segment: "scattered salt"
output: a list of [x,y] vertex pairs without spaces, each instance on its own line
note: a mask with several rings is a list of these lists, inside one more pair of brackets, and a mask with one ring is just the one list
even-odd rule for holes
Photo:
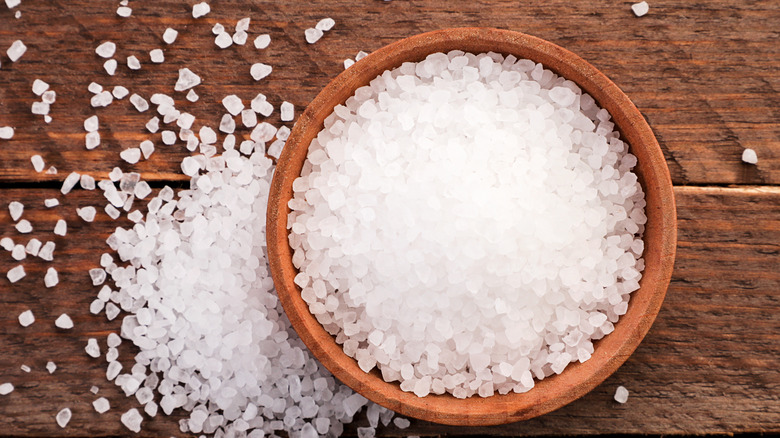
[[97,343],[97,340],[93,338],[89,338],[87,344],[85,348],[86,353],[90,356],[94,358],[96,358],[100,357],[100,352],[99,347]]
[[163,34],[162,38],[163,40],[166,44],[170,44],[174,43],[177,38],[178,34],[178,32],[174,29],[170,28],[166,28],[166,29]]
[[307,43],[312,44],[316,43],[323,35],[323,31],[319,29],[313,28],[309,28],[304,31],[305,36],[305,39]]
[[28,220],[24,219],[20,221],[15,225],[15,227],[19,233],[25,234],[30,233],[33,229],[32,225],[31,224]]
[[128,67],[132,70],[137,70],[141,69],[141,65],[140,62],[136,56],[132,55],[128,57],[127,58],[127,63]]
[[61,188],[61,193],[64,195],[68,194],[75,186],[80,180],[80,174],[76,172],[71,172],[65,179]]
[[29,326],[35,322],[35,319],[33,314],[31,310],[27,310],[23,312],[18,316],[18,320],[21,326],[25,327]]
[[40,96],[46,91],[49,89],[49,84],[39,79],[35,79],[32,86],[32,90],[35,95]]
[[264,49],[268,47],[270,45],[271,39],[270,35],[266,34],[261,34],[255,38],[254,43],[255,48],[260,49]]
[[49,267],[46,272],[44,277],[44,281],[45,287],[50,288],[56,286],[59,282],[58,273],[53,267]]
[[127,162],[131,164],[136,164],[140,159],[142,154],[140,148],[129,148],[124,150],[120,154],[120,158]]
[[175,91],[184,91],[196,86],[201,83],[200,77],[187,68],[179,69],[179,77],[175,85]]
[[254,80],[258,81],[270,75],[273,69],[272,66],[266,64],[260,63],[254,63],[250,69],[250,73]]
[[44,206],[48,208],[51,208],[59,205],[60,204],[58,199],[54,198],[48,198],[44,200]]
[[57,368],[57,367],[55,363],[51,361],[48,361],[46,365],[47,372],[48,371],[52,375]]
[[77,215],[85,221],[88,222],[93,222],[96,214],[96,209],[91,206],[85,207],[76,209]]
[[623,386],[618,386],[614,395],[614,400],[618,402],[619,403],[623,404],[627,402],[629,394],[628,390]]
[[132,9],[130,7],[124,6],[119,6],[116,12],[118,16],[125,18],[129,17],[132,13]]
[[284,101],[280,107],[280,116],[282,121],[292,121],[294,118],[294,106],[291,102]]
[[758,160],[757,154],[756,154],[755,150],[750,148],[747,148],[743,151],[742,156],[742,161],[749,164],[757,164]]
[[108,59],[114,56],[116,49],[116,43],[108,41],[101,44],[97,47],[95,51],[98,56]]
[[0,384],[0,395],[4,396],[9,394],[13,392],[14,388],[13,384],[9,383],[2,383],[4,384]]
[[12,127],[6,126],[2,126],[4,127],[0,127],[0,139],[5,139],[7,140],[13,138],[14,134],[14,130]]
[[193,4],[192,14],[193,18],[198,18],[202,17],[206,15],[210,12],[210,8],[209,4],[205,2],[201,2],[194,5]]
[[126,88],[122,86],[116,86],[113,88],[112,95],[117,99],[122,99],[128,95],[130,91]]
[[160,63],[164,62],[164,54],[163,50],[159,49],[154,49],[150,51],[150,60],[154,63]]
[[65,220],[61,219],[59,219],[56,223],[53,231],[55,235],[64,236],[66,235],[67,231],[67,224]]
[[322,18],[315,26],[315,28],[322,31],[327,31],[331,30],[334,26],[335,25],[335,21],[331,18]]
[[69,422],[72,416],[71,410],[68,408],[64,408],[57,413],[55,418],[57,423],[61,428],[65,428]]
[[219,48],[224,49],[232,45],[233,44],[233,40],[230,35],[226,32],[222,32],[217,35],[215,39],[215,43]]
[[26,52],[27,48],[21,40],[15,40],[12,44],[7,51],[7,55],[12,62],[16,62]]
[[238,96],[234,95],[229,95],[224,97],[222,101],[223,105],[228,111],[231,115],[235,116],[239,114],[244,109],[244,105],[242,101]]
[[97,399],[92,403],[94,410],[100,414],[102,414],[106,412],[110,409],[110,404],[108,400],[104,397],[101,397]]
[[74,326],[72,319],[66,314],[61,314],[55,321],[55,326],[62,329],[72,329]]
[[16,221],[20,218],[23,213],[24,209],[24,205],[20,202],[16,201],[11,201],[8,206],[9,211],[12,221]]
[[634,14],[638,17],[644,16],[644,15],[648,13],[649,9],[649,5],[646,1],[642,1],[642,2],[632,4],[631,8]]

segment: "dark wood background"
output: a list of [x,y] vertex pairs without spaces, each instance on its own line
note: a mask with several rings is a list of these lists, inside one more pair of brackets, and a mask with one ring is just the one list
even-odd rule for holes
[[[58,192],[65,175],[74,170],[102,178],[114,167],[138,171],[156,186],[185,184],[178,164],[187,153],[181,145],[167,146],[143,128],[153,112],[137,113],[125,98],[104,109],[91,109],[87,87],[92,80],[105,86],[122,85],[147,98],[157,92],[172,93],[178,69],[186,65],[204,78],[194,105],[176,93],[177,105],[216,129],[224,109],[219,101],[227,94],[238,94],[246,102],[262,91],[277,108],[283,99],[294,103],[298,113],[343,66],[342,60],[413,34],[447,27],[489,26],[526,32],[564,46],[601,69],[630,96],[648,120],[664,151],[676,189],[679,221],[679,244],[675,271],[663,309],[644,342],[620,370],[585,397],[557,411],[530,421],[489,428],[453,428],[413,421],[411,429],[380,428],[380,436],[439,435],[682,434],[780,432],[780,6],[777,1],[708,1],[650,0],[650,14],[636,19],[628,1],[597,0],[576,2],[568,0],[482,1],[339,0],[306,2],[211,0],[212,12],[198,21],[191,17],[191,1],[130,2],[134,14],[126,20],[115,15],[117,0],[25,0],[13,11],[0,4],[0,126],[11,125],[17,130],[12,141],[0,140],[0,235],[25,243],[30,237],[57,242],[54,263],[29,258],[23,262],[28,275],[15,285],[8,282],[4,273],[18,263],[0,251],[0,383],[12,382],[17,390],[0,398],[0,434],[12,436],[127,436],[118,416],[138,404],[105,379],[105,359],[90,359],[83,351],[87,338],[98,337],[105,353],[105,335],[120,325],[87,311],[99,288],[92,287],[86,270],[98,266],[99,254],[108,250],[103,241],[117,225],[128,225],[126,220],[112,221],[101,211],[105,202],[99,193],[77,190],[65,197]],[[237,19],[251,17],[249,44],[221,50],[214,45],[211,27],[219,21],[232,31]],[[30,85],[39,77],[58,93],[49,126],[29,111],[35,99]],[[150,138],[158,148],[149,160],[132,167],[119,159],[118,152]],[[106,39],[117,42],[117,75],[107,76],[93,48]],[[23,237],[16,232],[6,206],[13,200],[22,201],[35,232]],[[145,436],[178,435],[178,414],[144,421]],[[102,145],[94,151],[85,151],[82,121],[91,114],[99,114]],[[336,19],[336,27],[314,46],[304,43],[303,31],[327,15]],[[100,416],[91,408],[93,384],[111,401],[112,410]],[[249,66],[257,61],[273,65],[274,73],[259,83],[250,79]],[[57,175],[34,173],[29,158],[37,153],[60,171]],[[19,63],[11,63],[4,51],[18,38],[29,47]],[[74,209],[89,204],[100,208],[94,224],[82,223]],[[60,271],[60,284],[51,290],[43,287],[43,274],[49,265]],[[66,430],[58,428],[53,417],[62,407],[70,407],[74,416]],[[52,323],[64,311],[74,318],[74,330],[57,330]],[[26,329],[17,324],[17,315],[28,308],[34,311],[37,322]],[[739,157],[746,146],[758,151],[758,166],[742,164]],[[630,390],[629,403],[620,406],[611,399],[618,384]],[[271,34],[270,48],[257,51],[250,42],[260,33]],[[160,37],[167,26],[181,32],[175,44],[166,46]],[[53,236],[52,228],[59,217],[68,220],[68,237]],[[150,64],[148,51],[163,47],[167,61],[160,65]],[[131,73],[122,60],[136,54],[144,67]],[[125,344],[119,349],[126,366],[132,363],[133,350]],[[59,197],[62,206],[44,209],[43,199]],[[58,371],[51,375],[43,368],[49,359],[57,363]],[[29,374],[19,370],[23,363],[33,368]],[[279,123],[277,111],[268,120]]]

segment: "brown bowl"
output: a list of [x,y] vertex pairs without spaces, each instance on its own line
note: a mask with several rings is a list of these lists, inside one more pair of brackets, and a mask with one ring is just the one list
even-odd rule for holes
[[[431,32],[407,38],[377,50],[342,73],[329,83],[300,116],[278,161],[271,188],[267,217],[267,241],[270,267],[278,295],[294,328],[317,359],[340,380],[365,397],[400,414],[424,420],[451,425],[494,425],[528,419],[555,410],[586,394],[613,373],[634,351],[651,326],[660,308],[671,277],[676,247],[676,207],[669,172],[661,150],[649,126],[629,98],[601,72],[580,57],[552,43],[517,32],[485,28],[459,28]],[[632,293],[627,313],[615,324],[614,332],[596,342],[593,357],[584,363],[572,363],[559,375],[553,375],[535,383],[535,387],[526,393],[457,399],[449,394],[420,397],[402,390],[398,384],[383,381],[377,369],[365,374],[310,313],[293,280],[297,272],[292,262],[292,251],[288,243],[287,219],[294,180],[300,175],[310,142],[323,127],[325,119],[337,104],[343,104],[355,91],[386,70],[400,66],[404,62],[422,61],[429,53],[452,51],[456,49],[476,53],[492,51],[540,62],[547,68],[576,83],[612,115],[614,123],[638,160],[635,171],[646,194],[645,267],[639,290]]]

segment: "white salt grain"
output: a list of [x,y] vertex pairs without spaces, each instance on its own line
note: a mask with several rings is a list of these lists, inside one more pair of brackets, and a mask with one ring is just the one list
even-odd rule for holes
[[43,260],[50,261],[54,260],[53,259],[53,253],[56,246],[54,242],[48,241],[42,246],[37,256]]
[[97,47],[95,51],[98,56],[108,59],[114,56],[116,49],[116,43],[108,41],[101,44]]
[[223,33],[218,34],[215,39],[215,43],[219,48],[224,49],[231,46],[233,44],[233,40],[230,35],[226,32],[221,32]]
[[62,329],[72,329],[74,326],[72,319],[66,314],[61,314],[55,321],[55,326]]
[[92,403],[94,410],[100,414],[102,414],[106,412],[110,409],[110,404],[108,400],[104,397],[101,397],[95,400]]
[[0,384],[0,395],[4,396],[9,394],[13,392],[14,388],[13,384],[9,383],[2,383],[4,384]]
[[85,175],[81,175],[80,180],[80,185],[83,189],[88,190],[94,190],[96,186],[94,178],[92,176],[84,174]]
[[237,45],[245,45],[246,42],[248,38],[248,36],[247,32],[243,31],[238,31],[236,32],[235,32],[232,38],[233,43]]
[[167,44],[171,44],[174,43],[177,38],[178,34],[178,32],[174,29],[170,28],[166,28],[162,36],[163,41]]
[[220,23],[216,23],[212,28],[211,30],[212,32],[215,36],[221,34],[225,32],[225,26]]
[[121,423],[131,431],[137,433],[141,431],[141,425],[143,418],[140,414],[137,409],[133,408],[121,415]]
[[48,361],[46,365],[47,372],[48,371],[52,375],[57,368],[57,367],[55,363],[51,361]]
[[199,97],[195,91],[193,90],[191,90],[187,93],[186,98],[187,100],[191,102],[197,102],[199,98]]
[[200,77],[187,68],[179,69],[179,77],[175,85],[175,91],[184,91],[196,86],[201,83]]
[[25,327],[29,326],[35,322],[35,319],[33,314],[31,310],[27,310],[23,312],[18,316],[18,320],[21,326]]
[[236,32],[244,31],[245,32],[249,30],[251,19],[250,17],[246,17],[237,21],[236,27],[235,28]]
[[148,121],[145,126],[147,130],[151,133],[156,133],[159,129],[159,124],[160,120],[159,118],[155,116]]
[[40,96],[46,91],[49,89],[49,84],[39,79],[35,79],[32,86],[32,90],[35,95]]
[[118,16],[125,18],[130,17],[132,13],[132,9],[126,6],[121,6],[117,8],[116,12]]
[[98,115],[94,115],[84,120],[84,127],[85,131],[89,132],[93,132],[98,130],[99,124],[99,120],[97,116]]
[[201,2],[194,5],[193,4],[192,14],[193,18],[198,18],[202,17],[206,15],[210,12],[210,8],[209,4],[205,2]]
[[65,179],[61,188],[61,193],[64,195],[68,194],[72,189],[80,180],[80,174],[76,172],[71,172]]
[[67,232],[67,224],[65,220],[61,219],[59,219],[56,223],[53,231],[54,235],[65,236]]
[[139,149],[140,149],[144,159],[148,159],[153,153],[155,149],[154,144],[151,140],[146,140],[141,143],[140,142]]
[[105,270],[99,268],[89,269],[89,274],[91,278],[93,286],[97,286],[104,283],[106,279],[106,274]]
[[644,15],[648,13],[649,9],[649,5],[646,1],[642,1],[642,2],[632,4],[631,8],[634,14],[638,17],[644,16]]
[[260,49],[264,49],[268,47],[270,45],[271,39],[270,35],[266,34],[261,34],[255,38],[254,43],[255,48]]
[[0,127],[0,139],[4,139],[7,140],[13,138],[14,134],[14,130],[12,127],[6,126],[2,126],[4,127]]
[[88,132],[85,137],[85,146],[87,150],[92,150],[98,147],[101,142],[101,138],[99,132]]
[[31,107],[31,110],[32,114],[41,115],[45,115],[49,113],[50,109],[50,105],[44,102],[34,102]]
[[742,161],[748,164],[753,164],[753,165],[757,164],[758,160],[757,154],[756,154],[755,150],[754,150],[750,148],[746,148],[743,152],[741,157]]
[[90,99],[90,103],[92,107],[106,107],[112,103],[113,97],[111,93],[107,91],[103,91],[98,94],[94,96]]
[[282,121],[292,121],[294,118],[294,106],[291,102],[284,101],[280,107],[280,116]]
[[42,242],[36,238],[32,238],[27,244],[25,248],[26,253],[34,257],[38,255],[40,248],[41,250]]
[[103,86],[95,82],[91,82],[87,87],[88,91],[92,93],[93,94],[97,94],[101,93],[103,90]]
[[122,99],[128,95],[129,93],[128,89],[122,86],[116,86],[113,88],[112,95],[117,99]]
[[23,213],[24,209],[24,205],[20,202],[16,201],[11,201],[8,206],[9,211],[12,221],[16,221],[20,218]]
[[93,222],[96,214],[96,209],[91,206],[86,206],[88,207],[79,208],[78,207],[76,211],[78,216],[87,222]]
[[222,101],[223,106],[228,110],[228,112],[234,116],[238,115],[244,108],[244,105],[242,101],[238,96],[234,95],[229,95],[224,97]]
[[335,21],[331,18],[323,18],[316,24],[315,28],[322,31],[327,31],[331,30],[334,26],[335,25]]
[[21,370],[26,373],[30,373],[32,368],[25,364],[22,364],[20,367]]
[[59,205],[60,204],[58,199],[54,198],[48,198],[44,200],[44,206],[48,208],[51,208]]
[[36,154],[31,157],[31,162],[35,171],[39,173],[43,171],[45,164],[43,158],[39,155]]
[[8,237],[3,237],[0,241],[0,247],[7,251],[11,251],[14,247],[14,244],[12,239]]
[[146,181],[139,181],[136,185],[134,191],[135,198],[144,199],[153,191],[149,185]]
[[127,162],[131,164],[136,164],[140,159],[142,154],[140,148],[129,148],[124,150],[120,154],[120,158]]
[[164,59],[164,54],[163,50],[159,49],[154,49],[150,51],[150,58],[153,63],[163,63],[165,58]]
[[26,52],[27,48],[21,40],[15,40],[12,44],[7,51],[7,55],[12,62],[16,62]]
[[313,28],[309,28],[304,31],[305,36],[305,39],[307,43],[312,44],[316,43],[323,35],[323,31],[319,29]]
[[273,69],[272,66],[261,63],[254,63],[250,69],[250,73],[254,80],[258,81],[270,75]]
[[11,256],[14,260],[19,261],[23,260],[25,259],[27,254],[25,248],[25,246],[20,244],[16,244],[11,251]]
[[26,234],[32,232],[33,228],[31,224],[28,220],[23,219],[16,224],[15,227],[17,231],[23,234]]
[[623,404],[627,402],[629,394],[628,390],[623,386],[618,386],[614,395],[614,400],[618,402],[619,403]]
[[44,92],[42,96],[42,102],[50,105],[56,102],[56,92],[53,90],[49,90],[45,92]]
[[44,283],[45,287],[50,288],[56,286],[59,282],[58,274],[56,270],[52,267],[48,268],[44,277]]
[[61,428],[65,428],[69,422],[72,416],[71,410],[68,408],[64,408],[57,413],[55,418],[57,423]]
[[100,357],[100,350],[96,339],[92,338],[89,338],[87,344],[85,348],[85,352],[90,356],[94,358],[96,358]]
[[132,55],[128,57],[127,58],[127,63],[128,67],[132,70],[137,70],[141,69],[141,65],[140,62],[136,56]]
[[241,111],[242,120],[242,124],[248,128],[252,128],[257,125],[257,115],[253,110],[249,109],[244,109],[246,110]]
[[97,394],[99,392],[99,388],[96,386],[91,386],[90,391],[93,394]]
[[118,62],[114,59],[110,59],[106,61],[105,61],[103,65],[104,70],[105,70],[108,75],[113,76],[115,73],[118,66]]

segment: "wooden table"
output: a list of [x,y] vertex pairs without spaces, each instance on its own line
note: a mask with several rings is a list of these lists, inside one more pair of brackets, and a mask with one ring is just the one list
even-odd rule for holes
[[[649,121],[668,160],[678,202],[679,240],[676,268],[663,309],[645,341],[621,369],[587,396],[557,411],[531,421],[490,428],[454,428],[416,422],[408,430],[380,429],[380,435],[531,435],[640,433],[677,434],[780,432],[780,164],[780,9],[776,1],[711,1],[651,0],[649,14],[639,19],[631,14],[630,1],[592,0],[463,1],[345,0],[303,2],[212,0],[212,13],[198,21],[191,17],[191,1],[131,2],[131,18],[116,16],[117,0],[25,0],[12,11],[0,5],[0,124],[17,128],[13,140],[0,140],[0,234],[25,242],[31,237],[57,242],[54,264],[60,273],[60,285],[45,289],[42,278],[49,263],[29,258],[23,262],[28,276],[12,285],[3,274],[17,263],[4,251],[0,255],[0,383],[12,381],[17,390],[0,398],[0,433],[12,436],[101,436],[129,434],[118,421],[121,413],[137,404],[105,380],[105,362],[84,355],[86,339],[97,336],[105,350],[104,336],[120,326],[87,311],[97,292],[86,273],[107,249],[104,240],[117,225],[127,226],[127,220],[112,221],[101,211],[92,225],[77,218],[76,207],[106,204],[99,193],[79,190],[62,197],[58,190],[66,174],[77,170],[101,179],[115,166],[139,171],[156,186],[185,184],[178,164],[187,153],[181,146],[166,146],[143,129],[151,113],[138,114],[125,99],[97,111],[89,106],[88,84],[123,85],[147,98],[156,92],[171,93],[179,67],[188,66],[203,77],[198,104],[188,103],[177,93],[177,104],[216,128],[224,110],[220,102],[227,93],[248,99],[263,91],[275,106],[288,99],[300,111],[343,66],[342,60],[419,32],[455,26],[490,26],[526,32],[564,46],[597,66],[629,95]],[[252,17],[249,44],[220,51],[214,44],[210,28],[219,21],[232,30],[237,18]],[[39,77],[58,93],[50,125],[29,111],[35,99],[30,85]],[[118,159],[118,152],[151,137],[157,144],[157,153],[133,167]],[[120,66],[115,77],[107,76],[93,49],[103,40],[117,41]],[[6,207],[10,201],[20,200],[35,231],[20,240]],[[145,436],[178,435],[178,416],[161,416],[144,423]],[[93,113],[100,116],[102,146],[92,151],[85,150],[82,121]],[[303,31],[325,16],[334,17],[337,26],[315,45],[304,43]],[[91,407],[93,384],[111,401],[112,411],[98,416]],[[273,65],[273,74],[257,84],[249,75],[249,66],[256,61]],[[3,51],[19,38],[29,47],[19,62],[11,63]],[[34,172],[29,159],[36,152],[59,171],[56,175]],[[53,419],[58,410],[68,405],[74,413],[69,427],[60,430]],[[56,330],[52,321],[64,311],[74,318],[74,330]],[[628,403],[620,406],[611,400],[617,385],[625,385],[631,393]],[[29,308],[36,314],[36,323],[25,329],[18,324],[16,315]],[[743,164],[739,158],[747,146],[758,151],[758,166]],[[257,51],[250,43],[260,33],[271,34],[270,48]],[[58,217],[69,221],[68,239],[51,234]],[[173,46],[162,44],[161,35],[167,26],[181,32]],[[166,63],[151,65],[148,51],[162,46]],[[144,67],[131,73],[122,60],[134,53]],[[42,205],[45,198],[58,198],[62,205],[48,210]],[[132,364],[132,350],[124,345],[122,359]],[[50,359],[58,364],[54,375],[43,369]],[[23,363],[33,368],[28,374],[19,369]],[[278,124],[278,111],[269,120]]]

